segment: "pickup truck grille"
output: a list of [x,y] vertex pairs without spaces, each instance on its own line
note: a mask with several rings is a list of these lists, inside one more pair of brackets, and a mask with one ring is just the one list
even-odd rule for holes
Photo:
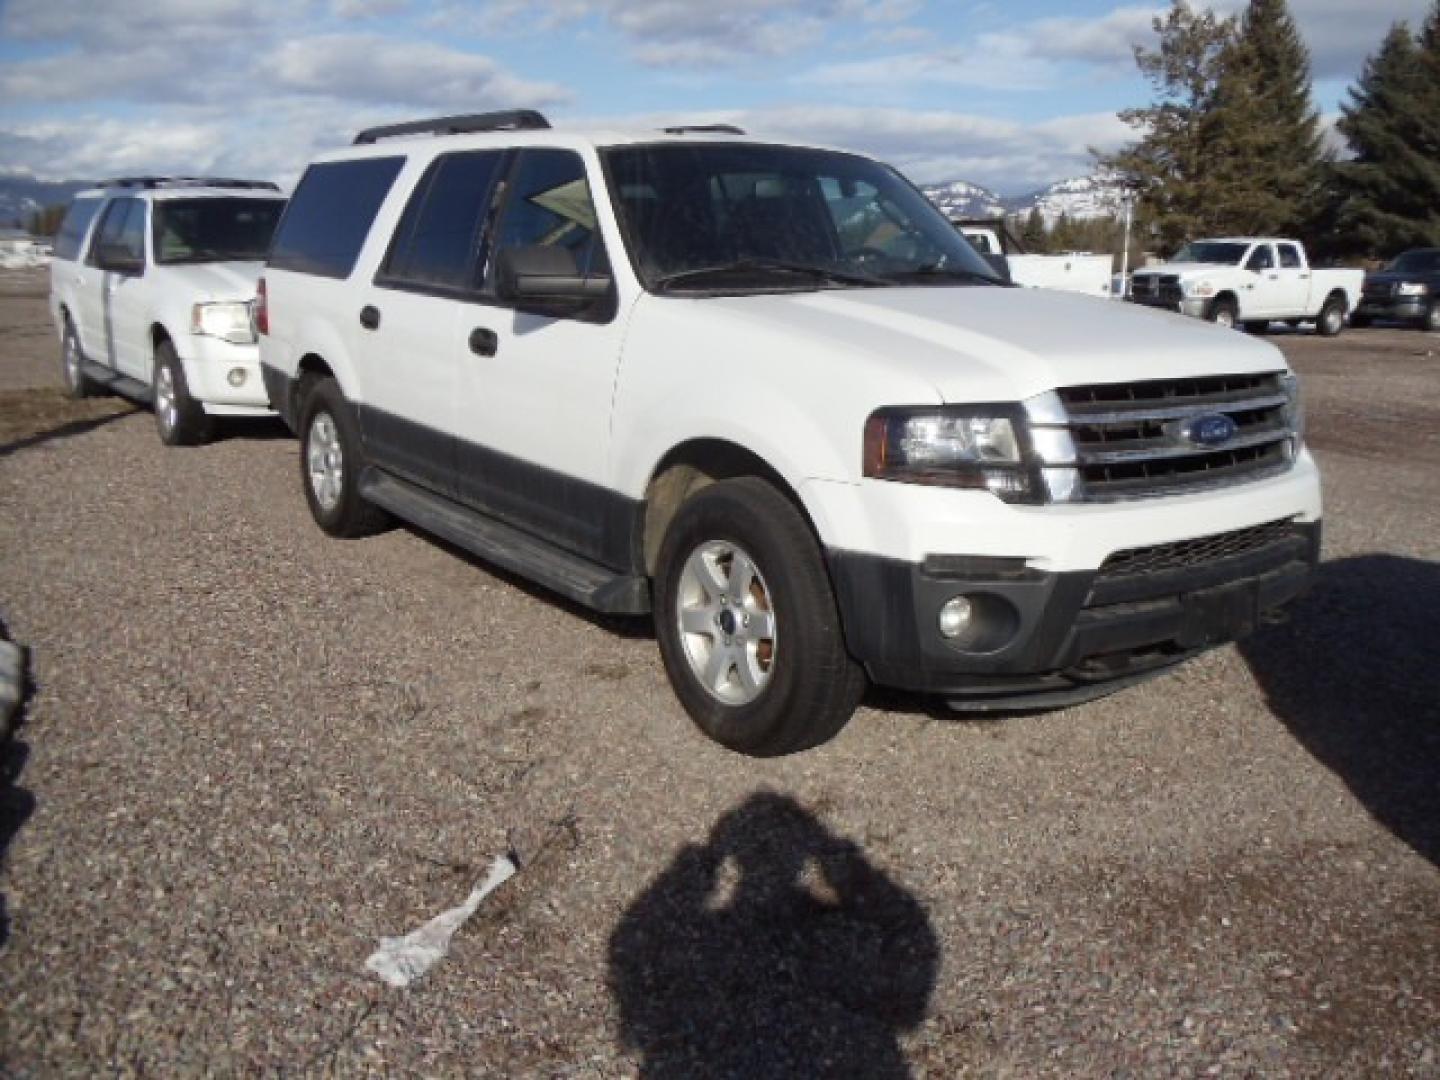
[[[1159,380],[1062,388],[1031,415],[1032,431],[1052,501],[1101,502],[1166,495],[1251,481],[1284,472],[1293,462],[1298,442],[1282,373]],[[1196,423],[1204,417],[1212,429],[1209,439],[1200,437]]]
[[1397,285],[1393,282],[1383,281],[1385,282],[1367,282],[1363,285],[1362,294],[1365,299],[1380,300],[1389,299],[1397,292]]
[[1136,274],[1131,279],[1130,299],[1134,302],[1152,306],[1159,306],[1173,309],[1177,309],[1183,296],[1178,275]]

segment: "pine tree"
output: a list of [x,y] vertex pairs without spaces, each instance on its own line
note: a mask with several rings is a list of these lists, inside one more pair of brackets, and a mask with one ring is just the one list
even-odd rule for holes
[[1440,246],[1440,2],[1436,3],[1418,40],[1402,22],[1392,27],[1377,53],[1370,57],[1342,112],[1339,127],[1354,155],[1353,160],[1337,162],[1334,167],[1337,190],[1336,228],[1354,250],[1387,256],[1413,246]]
[[1045,253],[1049,247],[1049,241],[1044,218],[1040,211],[1038,206],[1034,206],[1027,217],[1021,233],[1021,241],[1027,252],[1032,253]]
[[1120,118],[1141,133],[1138,141],[1111,155],[1098,155],[1100,167],[1115,171],[1122,183],[1137,195],[1141,229],[1152,234],[1163,249],[1172,250],[1188,239],[1225,229],[1223,189],[1226,176],[1234,177],[1237,168],[1227,159],[1239,156],[1227,148],[1224,119],[1233,113],[1217,108],[1225,64],[1237,39],[1235,19],[1219,19],[1210,11],[1194,12],[1184,0],[1176,0],[1167,15],[1152,22],[1159,39],[1157,49],[1135,48],[1136,63],[1152,86],[1156,99],[1149,107],[1122,110]]
[[1224,221],[1223,231],[1239,234],[1303,234],[1314,219],[1319,205],[1323,142],[1318,114],[1312,103],[1308,53],[1284,0],[1249,0],[1236,37],[1223,54],[1213,109],[1206,120],[1211,135],[1214,214]]

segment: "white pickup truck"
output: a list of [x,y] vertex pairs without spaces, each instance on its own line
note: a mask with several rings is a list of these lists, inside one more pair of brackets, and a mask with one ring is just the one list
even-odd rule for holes
[[1111,255],[1082,252],[1069,252],[1057,254],[1029,254],[1003,242],[1002,235],[995,228],[957,223],[957,228],[987,261],[998,269],[1002,264],[1014,284],[1031,288],[1043,288],[1106,297],[1111,296],[1112,260]]
[[1313,320],[1320,335],[1336,336],[1360,300],[1364,274],[1358,269],[1315,269],[1310,266],[1303,245],[1291,239],[1243,238],[1204,239],[1189,243],[1167,263],[1143,268],[1132,276],[1128,298],[1135,303],[1177,311],[1227,326],[1241,325],[1253,332],[1262,331],[1271,321],[1286,321],[1293,325]]

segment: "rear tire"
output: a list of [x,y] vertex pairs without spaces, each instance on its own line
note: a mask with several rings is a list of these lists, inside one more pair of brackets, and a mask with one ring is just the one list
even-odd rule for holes
[[1317,333],[1322,336],[1331,337],[1339,335],[1344,328],[1345,320],[1345,303],[1337,297],[1331,297],[1326,301],[1317,317],[1316,324]]
[[78,336],[68,315],[63,320],[62,339],[62,376],[66,397],[77,400],[93,396],[98,392],[98,387],[84,372],[84,356],[80,346]]
[[1212,302],[1206,314],[1206,318],[1217,325],[1228,328],[1234,328],[1238,321],[1238,309],[1234,299],[1220,298]]
[[853,714],[865,686],[864,670],[846,653],[837,606],[816,538],[795,506],[766,481],[747,476],[708,485],[681,506],[660,547],[656,576],[655,626],[662,659],[677,697],[701,731],[720,744],[751,757],[779,756],[815,747],[836,735]]
[[383,510],[364,500],[359,491],[359,480],[365,466],[362,447],[354,411],[333,378],[323,378],[311,384],[301,404],[299,434],[301,449],[299,457],[301,481],[312,516],[322,530],[332,536],[344,538],[362,537],[382,531],[390,524],[390,518]]
[[153,407],[159,439],[167,446],[198,446],[210,440],[214,433],[214,420],[204,412],[203,406],[189,395],[183,367],[171,343],[165,340],[156,349],[152,379]]

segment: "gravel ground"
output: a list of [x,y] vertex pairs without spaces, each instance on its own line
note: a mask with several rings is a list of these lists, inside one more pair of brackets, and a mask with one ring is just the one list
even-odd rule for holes
[[[1082,708],[982,723],[949,719],[924,701],[877,693],[834,744],[768,763],[728,755],[696,734],[669,692],[646,624],[593,619],[406,529],[356,543],[328,540],[310,522],[299,488],[296,445],[271,425],[232,426],[220,443],[192,451],[162,449],[148,416],[111,401],[77,407],[58,400],[58,352],[36,275],[0,279],[0,605],[9,634],[32,649],[34,696],[1,770],[0,1062],[13,1074],[258,1072],[537,1075],[1440,1075],[1440,337],[1398,330],[1276,337],[1305,379],[1311,436],[1328,481],[1327,560],[1318,586],[1289,622],[1167,677]],[[456,936],[450,955],[409,990],[388,989],[362,968],[379,937],[406,932],[459,901],[511,844],[523,867]]]

